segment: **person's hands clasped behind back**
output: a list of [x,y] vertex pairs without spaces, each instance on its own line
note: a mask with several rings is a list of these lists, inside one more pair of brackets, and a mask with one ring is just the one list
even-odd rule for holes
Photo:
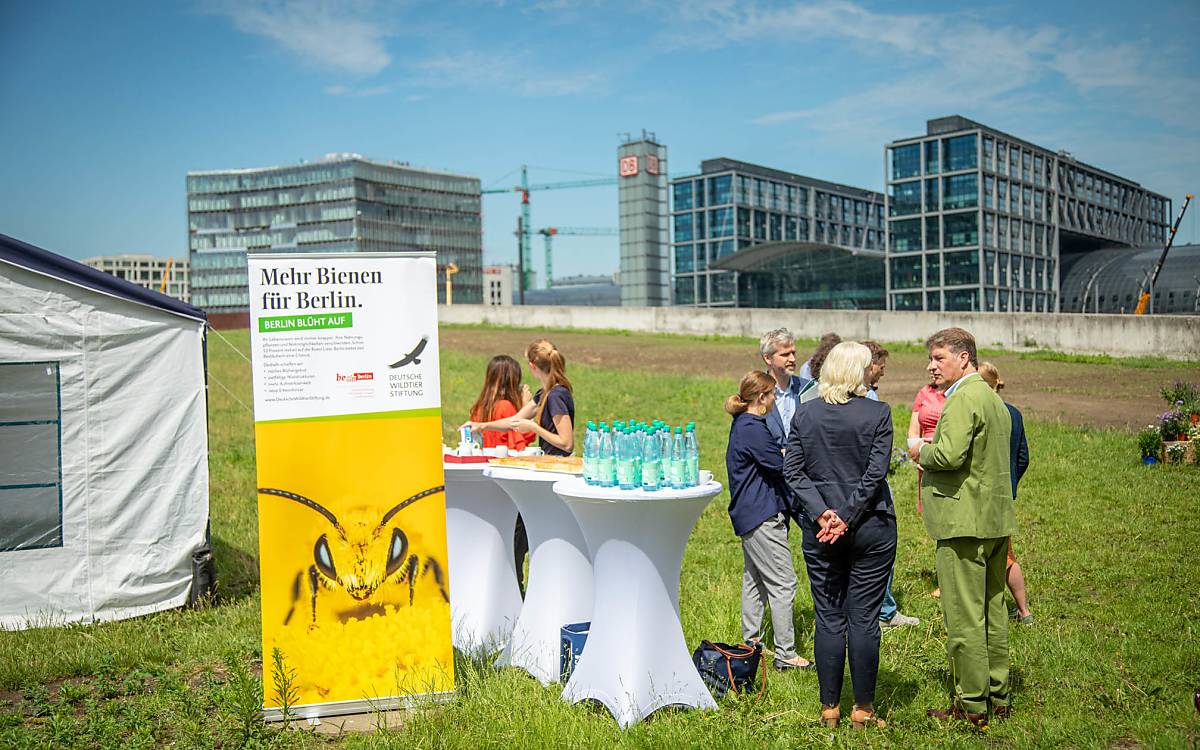
[[832,544],[838,541],[848,530],[848,526],[844,520],[840,518],[834,510],[828,509],[822,515],[818,517],[817,522],[820,528],[816,535],[818,541],[824,543]]

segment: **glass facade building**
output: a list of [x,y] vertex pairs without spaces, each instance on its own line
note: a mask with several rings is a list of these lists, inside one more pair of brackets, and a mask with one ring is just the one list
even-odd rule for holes
[[1056,312],[1066,308],[1059,292],[1065,270],[1080,253],[1115,244],[1130,246],[1163,243],[1169,230],[1170,200],[1129,180],[1081,163],[1065,152],[1056,153],[966,119],[956,116],[927,121],[927,135],[893,142],[885,147],[885,165],[888,236],[887,290],[889,310]]
[[[671,180],[672,254],[673,304],[716,307],[785,306],[826,307],[833,297],[822,291],[820,283],[837,281],[827,278],[822,282],[808,272],[816,258],[753,254],[758,261],[772,265],[770,269],[725,258],[768,243],[788,243],[793,254],[834,249],[829,258],[858,252],[869,262],[882,266],[884,243],[884,198],[882,194],[725,158],[703,161],[700,173]],[[883,305],[884,279],[881,267],[876,296]],[[791,274],[774,286],[764,275]],[[742,274],[758,273],[742,281]]]
[[[453,278],[455,301],[480,305],[483,301],[481,191],[479,178],[414,168],[404,164],[376,162],[354,154],[333,154],[312,163],[283,167],[188,173],[187,178],[191,303],[215,315],[248,315],[246,251],[316,253],[436,251],[439,267],[454,261],[460,271]],[[444,302],[445,285],[438,283],[438,302]]]

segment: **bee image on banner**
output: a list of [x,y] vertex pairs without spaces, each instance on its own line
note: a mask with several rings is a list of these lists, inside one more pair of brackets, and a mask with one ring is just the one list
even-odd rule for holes
[[[300,705],[448,691],[454,689],[441,451],[441,415],[393,413],[382,417],[263,422],[256,424],[263,640],[263,654],[280,647],[288,666],[296,671]],[[269,708],[275,691],[271,674],[264,673],[264,696]]]
[[[356,508],[351,511],[350,520],[344,525],[327,508],[304,496],[277,488],[259,488],[259,494],[276,496],[294,501],[313,510],[330,522],[332,532],[319,536],[314,545],[314,563],[308,567],[307,577],[311,599],[311,626],[316,627],[317,596],[322,587],[329,589],[341,588],[358,602],[368,602],[360,611],[340,613],[339,618],[343,623],[352,617],[383,609],[370,603],[379,587],[393,579],[408,583],[410,606],[414,603],[416,581],[419,573],[432,573],[445,601],[449,602],[442,565],[434,558],[428,556],[423,560],[416,554],[409,554],[409,537],[400,526],[390,527],[389,523],[396,514],[408,505],[430,495],[445,491],[443,485],[413,495],[384,513],[378,524],[374,523],[369,508]],[[300,596],[303,572],[298,572],[293,584],[292,603],[283,625],[290,623]]]

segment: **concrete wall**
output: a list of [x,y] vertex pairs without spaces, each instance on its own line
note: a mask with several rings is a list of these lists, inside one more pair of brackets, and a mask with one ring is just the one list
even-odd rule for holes
[[904,312],[758,309],[714,309],[679,307],[559,307],[455,305],[438,307],[440,322],[458,324],[487,324],[526,328],[617,329],[637,332],[756,337],[771,329],[785,326],[801,338],[815,338],[831,330],[849,339],[873,339],[885,342],[919,342],[936,330],[956,324],[974,333],[980,347],[1013,349],[1049,348],[1059,352],[1121,356],[1155,355],[1181,359],[1200,359],[1200,316],[1154,316],[1069,314]]

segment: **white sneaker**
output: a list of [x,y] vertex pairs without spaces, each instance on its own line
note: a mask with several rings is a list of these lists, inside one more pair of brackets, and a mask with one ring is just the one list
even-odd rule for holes
[[890,629],[902,626],[912,626],[921,624],[919,618],[907,616],[897,611],[890,620],[880,620],[880,626],[884,629]]

